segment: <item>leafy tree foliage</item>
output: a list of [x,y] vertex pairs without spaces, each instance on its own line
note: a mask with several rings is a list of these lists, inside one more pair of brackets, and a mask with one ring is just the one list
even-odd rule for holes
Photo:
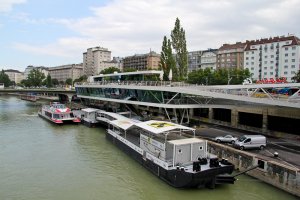
[[29,74],[27,78],[27,85],[28,83],[30,87],[31,86],[38,87],[42,85],[44,78],[45,80],[45,75],[40,70],[36,69],[32,69]]
[[127,68],[122,71],[127,72],[133,72],[138,71],[136,69],[132,68]]
[[4,83],[4,86],[7,87],[11,85],[11,80],[10,80],[8,75],[4,72],[4,71],[3,69],[0,73],[0,83]]
[[164,80],[168,80],[169,72],[170,74],[170,69],[172,69],[173,77],[174,77],[173,80],[177,80],[177,69],[175,60],[172,53],[172,48],[170,39],[167,39],[167,38],[165,35],[163,41],[162,45],[162,49],[160,59],[160,68],[163,70],[164,74],[163,78]]
[[188,82],[193,84],[214,85],[225,85],[229,83],[230,84],[242,84],[244,79],[248,78],[250,77],[250,73],[248,69],[245,70],[241,69],[229,69],[221,68],[215,71],[210,70],[212,69],[207,68],[205,69],[200,69],[196,71],[194,71],[188,74]]
[[87,77],[88,76],[84,75],[80,77],[79,78],[74,80],[73,83],[74,84],[77,82],[83,82],[87,81]]
[[188,54],[186,45],[185,30],[181,27],[180,22],[180,21],[177,17],[176,19],[175,26],[171,33],[172,45],[176,53],[176,61],[178,65],[178,75],[180,80],[182,80],[186,79],[187,75],[188,59]]
[[121,72],[119,68],[114,67],[110,67],[108,68],[107,68],[101,71],[100,74],[111,74],[115,72],[121,73],[119,72]]
[[71,78],[68,78],[65,83],[68,85],[72,85],[73,81]]
[[59,85],[59,81],[56,79],[52,79],[52,84],[56,86]]
[[44,85],[48,86],[46,87],[49,88],[53,87],[53,84],[52,79],[50,75],[51,74],[48,74],[44,82]]
[[292,77],[292,80],[295,82],[300,82],[300,69],[294,77]]

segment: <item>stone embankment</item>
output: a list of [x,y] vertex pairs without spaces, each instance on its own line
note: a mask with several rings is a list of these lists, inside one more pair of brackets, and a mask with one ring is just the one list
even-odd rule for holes
[[223,158],[227,159],[234,164],[236,169],[240,171],[243,171],[252,167],[252,166],[259,165],[261,166],[259,167],[246,173],[246,174],[256,178],[292,194],[300,197],[300,168],[293,167],[277,162],[273,160],[260,155],[254,154],[248,152],[235,149],[231,147],[216,143],[208,141],[208,151],[213,154],[218,155],[219,158]]

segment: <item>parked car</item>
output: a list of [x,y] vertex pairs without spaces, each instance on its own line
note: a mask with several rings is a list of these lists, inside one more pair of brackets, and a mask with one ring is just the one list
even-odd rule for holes
[[221,142],[234,144],[237,139],[238,138],[231,135],[227,135],[225,136],[219,136],[215,138],[215,141],[219,143]]
[[234,146],[240,150],[249,149],[254,148],[252,149],[258,148],[262,150],[266,147],[266,142],[267,144],[266,138],[265,136],[259,135],[243,135],[245,136],[241,136],[235,143]]

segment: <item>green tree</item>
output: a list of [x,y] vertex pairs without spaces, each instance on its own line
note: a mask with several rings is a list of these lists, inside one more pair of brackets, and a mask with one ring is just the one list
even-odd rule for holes
[[133,72],[138,71],[136,69],[132,68],[127,68],[122,71],[127,72]]
[[4,86],[7,87],[11,85],[11,80],[10,80],[8,75],[5,73],[3,69],[2,70],[0,73],[0,83],[4,83]]
[[101,71],[100,74],[111,74],[115,72],[121,73],[119,72],[121,72],[119,68],[114,67],[110,67],[108,68],[107,68]]
[[45,80],[45,84],[43,84],[47,86],[47,88],[49,88],[53,87],[53,84],[52,79],[50,74],[48,74]]
[[300,69],[297,73],[297,75],[296,73],[294,77],[292,77],[292,79],[295,83],[296,82],[300,82]]
[[45,75],[40,70],[36,69],[32,69],[29,74],[27,79],[29,86],[32,86],[37,87],[41,86],[44,79],[45,79]]
[[59,81],[56,79],[52,79],[53,86],[54,85],[56,86],[59,85]]
[[68,85],[72,85],[73,81],[71,78],[68,78],[65,83]]
[[171,68],[172,70],[173,76],[173,80],[177,80],[177,72],[176,63],[173,56],[172,52],[172,48],[170,39],[167,39],[167,38],[165,35],[163,41],[162,45],[162,49],[160,59],[160,68],[163,70],[164,74],[163,78],[164,80],[168,80],[170,78],[168,78],[170,71]]
[[175,26],[171,33],[172,44],[174,51],[175,49],[176,57],[176,61],[178,65],[178,75],[180,80],[183,80],[187,78],[188,57],[187,54],[188,54],[186,45],[185,30],[181,27],[180,22],[180,21],[177,17],[176,19]]

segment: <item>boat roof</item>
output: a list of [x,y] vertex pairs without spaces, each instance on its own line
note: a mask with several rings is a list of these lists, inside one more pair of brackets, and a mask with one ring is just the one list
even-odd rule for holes
[[126,130],[133,126],[133,125],[137,123],[137,122],[133,120],[126,118],[128,119],[123,118],[125,119],[121,119],[110,121],[110,125],[111,124],[120,128],[124,130]]
[[186,138],[188,139],[173,140],[167,141],[170,143],[176,145],[181,145],[195,143],[200,143],[204,142],[204,140],[197,138]]
[[99,109],[91,108],[86,108],[84,109],[80,109],[83,111],[89,113],[99,111]]
[[96,112],[98,113],[102,113],[112,117],[116,119],[117,120],[126,119],[130,119],[122,115],[116,113],[108,112],[100,110],[98,111]]
[[154,120],[149,120],[151,121],[147,121],[139,123],[134,124],[134,125],[143,129],[154,134],[159,134],[165,132],[167,132],[178,129],[181,130],[189,130],[194,131],[195,129],[185,126],[177,124],[170,122]]

